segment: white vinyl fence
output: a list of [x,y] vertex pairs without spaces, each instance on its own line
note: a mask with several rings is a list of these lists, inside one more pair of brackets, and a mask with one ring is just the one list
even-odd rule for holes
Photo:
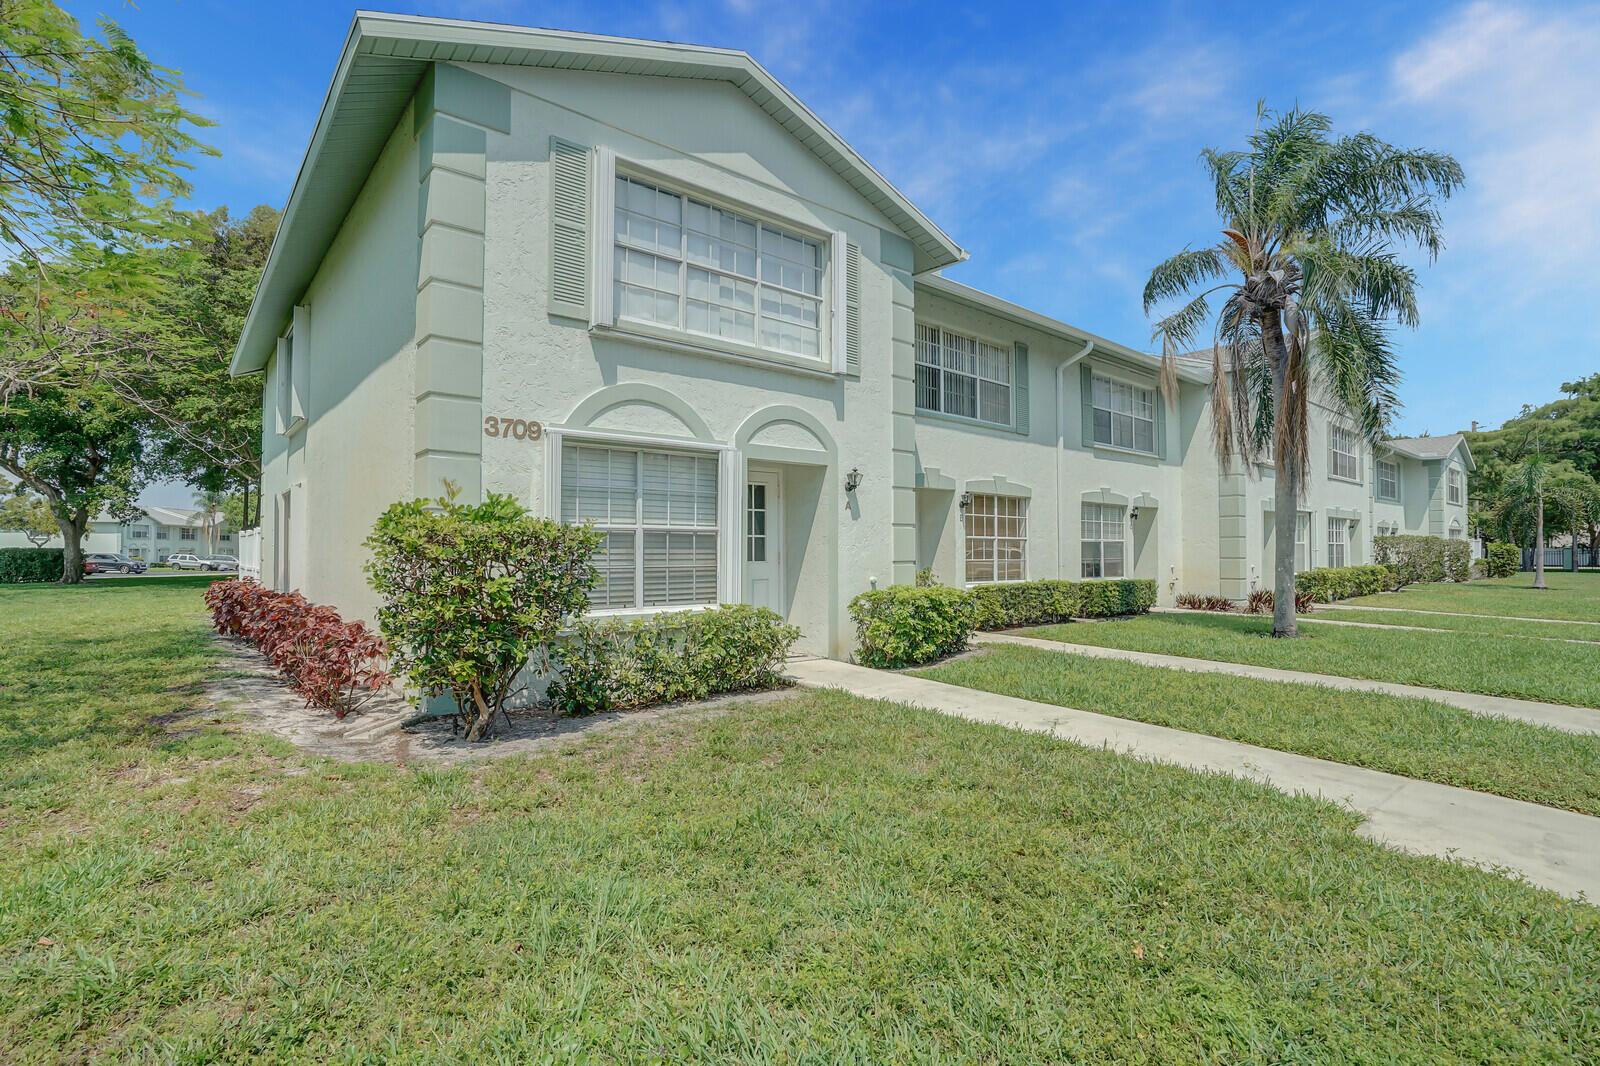
[[248,577],[258,581],[261,577],[261,537],[259,528],[240,531],[238,538],[239,573],[241,577]]

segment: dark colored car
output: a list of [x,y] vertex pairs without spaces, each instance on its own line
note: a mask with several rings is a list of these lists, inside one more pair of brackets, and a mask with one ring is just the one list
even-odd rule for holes
[[114,553],[91,553],[84,556],[85,572],[89,574],[104,573],[132,574],[146,572],[147,562]]

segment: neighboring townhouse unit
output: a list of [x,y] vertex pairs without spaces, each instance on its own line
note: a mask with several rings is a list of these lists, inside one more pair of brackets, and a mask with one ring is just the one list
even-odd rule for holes
[[[640,614],[736,600],[768,605],[802,627],[804,650],[842,657],[851,649],[847,602],[866,588],[911,582],[922,567],[950,585],[1049,577],[1149,576],[1169,604],[1180,590],[1245,592],[1260,558],[1259,475],[1220,471],[1210,445],[1207,361],[1181,360],[1171,404],[1160,393],[1159,359],[940,276],[966,253],[744,52],[455,21],[357,14],[232,363],[234,374],[264,373],[263,579],[370,618],[362,542],[384,507],[456,484],[467,500],[502,491],[561,521],[591,521],[606,534],[596,610]],[[1340,507],[1373,526],[1372,498],[1334,501],[1314,485],[1307,504],[1319,518]],[[1396,452],[1404,477],[1426,478],[1413,455]],[[1411,532],[1409,496],[1395,519]]]
[[[208,522],[203,511],[144,506],[130,520],[122,521],[106,511],[96,515],[90,522],[82,546],[84,553],[117,553],[154,563],[162,562],[171,554],[185,552],[201,555],[234,553],[235,535],[222,514],[214,513]],[[12,531],[0,531],[0,547],[32,545],[22,534]],[[62,544],[59,533],[42,546],[60,548]]]

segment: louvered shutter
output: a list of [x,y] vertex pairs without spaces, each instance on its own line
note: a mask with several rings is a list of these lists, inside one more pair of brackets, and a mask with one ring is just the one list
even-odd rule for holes
[[1080,367],[1081,415],[1082,445],[1087,448],[1092,447],[1094,443],[1093,376],[1092,367],[1083,363]]
[[847,246],[846,265],[846,322],[845,331],[846,373],[860,375],[861,327],[860,323],[861,283],[861,254],[859,246],[852,244]]
[[589,250],[591,165],[591,153],[582,146],[552,136],[550,143],[551,201],[551,259],[549,309],[552,314],[587,320],[589,316],[590,255]]
[[1014,341],[1013,356],[1013,376],[1014,429],[1019,435],[1027,436],[1030,431],[1029,368],[1029,354],[1026,344]]

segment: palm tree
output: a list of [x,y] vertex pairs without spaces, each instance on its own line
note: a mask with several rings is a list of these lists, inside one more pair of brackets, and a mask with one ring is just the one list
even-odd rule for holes
[[1533,454],[1523,459],[1508,472],[1502,484],[1502,494],[1498,507],[1507,525],[1526,527],[1526,517],[1531,511],[1534,528],[1535,589],[1546,589],[1544,555],[1546,498],[1551,491],[1551,464],[1543,455]]
[[[1418,322],[1415,272],[1392,251],[1394,241],[1412,242],[1434,258],[1443,245],[1437,204],[1462,183],[1461,167],[1447,154],[1394,147],[1366,133],[1333,139],[1326,116],[1296,109],[1280,115],[1261,108],[1246,151],[1203,151],[1201,159],[1214,188],[1224,241],[1206,248],[1186,248],[1153,269],[1144,294],[1145,310],[1189,294],[1202,283],[1217,282],[1154,325],[1164,347],[1163,389],[1170,403],[1176,393],[1176,356],[1195,347],[1210,324],[1214,445],[1222,464],[1272,448],[1275,470],[1274,636],[1295,636],[1293,548],[1299,499],[1308,464],[1307,415],[1314,385],[1344,404],[1366,437],[1378,441],[1397,402],[1394,390],[1399,378],[1389,336],[1390,320],[1409,326]],[[1214,322],[1211,299],[1222,293]]]
[[211,490],[203,490],[194,495],[193,502],[201,514],[201,532],[208,545],[208,555],[214,555],[216,550],[215,540],[218,529],[218,514],[222,500],[221,493]]

